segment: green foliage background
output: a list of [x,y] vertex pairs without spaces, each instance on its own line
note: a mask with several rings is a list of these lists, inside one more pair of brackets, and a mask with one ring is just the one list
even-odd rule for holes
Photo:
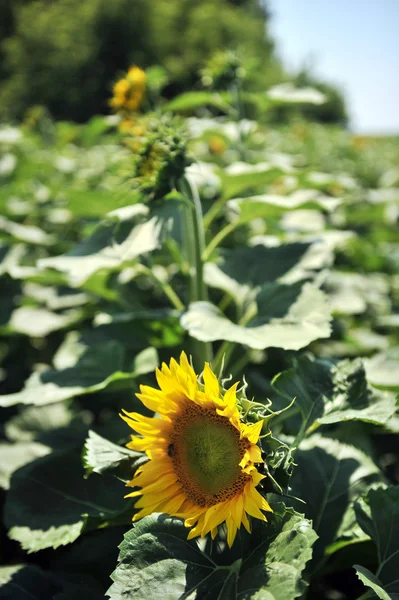
[[[183,202],[177,191],[155,200],[135,187],[131,177],[134,161],[129,134],[121,134],[107,117],[95,117],[86,124],[54,123],[42,112],[19,128],[0,128],[1,159],[0,282],[1,383],[0,496],[2,501],[0,597],[19,600],[21,592],[38,594],[41,600],[101,599],[108,588],[111,599],[152,597],[181,599],[189,589],[197,600],[236,599],[263,593],[282,600],[300,597],[311,600],[339,593],[352,600],[365,593],[365,585],[385,600],[397,594],[397,495],[399,476],[397,423],[399,274],[397,233],[398,205],[398,139],[357,138],[342,129],[301,122],[275,129],[254,122],[186,117],[190,154],[197,160],[188,167],[201,195],[205,224],[207,301],[190,303],[187,268],[181,227]],[[276,411],[296,402],[273,420],[273,436],[262,439],[268,473],[264,490],[274,510],[267,524],[256,523],[251,537],[241,531],[231,551],[214,546],[201,551],[178,520],[152,516],[131,528],[132,502],[124,499],[125,485],[143,457],[124,448],[129,434],[118,414],[121,409],[142,410],[135,396],[140,384],[155,385],[154,367],[201,342],[213,343],[215,365],[223,355],[234,380],[248,380],[247,395],[259,402],[255,410],[265,413],[269,397]],[[182,95],[179,109],[193,113],[192,102]],[[282,486],[286,495],[277,497],[272,480]],[[214,140],[224,141],[215,154]]]
[[[166,69],[168,82],[162,93],[168,98],[199,85],[198,69],[217,51],[232,49],[242,55],[249,72],[248,86],[255,91],[264,91],[273,84],[285,79],[287,75],[275,52],[273,41],[268,33],[269,12],[265,3],[260,4],[255,0],[234,1],[230,0],[104,0],[4,0],[0,7],[0,74],[2,81],[0,89],[0,119],[21,119],[31,105],[44,105],[54,118],[85,122],[93,115],[108,112],[108,101],[112,85],[122,71],[134,63],[143,68],[158,64]],[[317,120],[337,122],[345,120],[342,97],[336,89],[330,89],[332,101],[322,108],[307,109],[307,116]],[[268,115],[274,120],[284,120],[294,112],[289,107]]]
[[[0,125],[0,599],[81,600],[143,600],[195,600],[396,599],[399,595],[399,445],[398,441],[399,341],[399,139],[354,136],[345,129],[345,106],[340,93],[305,70],[273,97],[269,87],[291,79],[277,59],[267,32],[268,12],[252,0],[164,0],[6,1],[2,3],[0,118],[23,122]],[[125,486],[145,457],[126,448],[130,431],[118,415],[122,408],[151,415],[135,397],[141,384],[156,386],[155,368],[183,350],[192,355],[198,373],[203,369],[203,357],[213,355],[212,366],[246,385],[240,392],[249,420],[265,418],[273,433],[260,440],[266,476],[260,488],[274,510],[266,523],[254,520],[251,536],[241,528],[231,550],[225,546],[223,527],[214,542],[189,540],[182,520],[154,514],[132,526],[133,502],[124,498]],[[159,70],[147,73],[158,82],[133,122],[104,115],[113,81],[133,62]],[[203,80],[227,56],[231,68],[213,86]],[[327,102],[321,102],[314,88],[325,91]]]

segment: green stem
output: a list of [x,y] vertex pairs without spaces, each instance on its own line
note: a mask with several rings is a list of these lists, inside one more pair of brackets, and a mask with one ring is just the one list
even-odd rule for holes
[[185,309],[184,305],[170,284],[160,279],[154,274],[153,270],[143,265],[140,266],[140,271],[144,274],[148,275],[152,280],[158,284],[161,289],[171,302],[176,309],[181,312]]
[[[190,285],[189,302],[207,301],[207,289],[204,280],[204,266],[203,257],[205,246],[205,238],[202,214],[202,208],[200,199],[197,188],[187,178],[182,177],[178,184],[187,201],[185,204],[185,236],[187,256],[190,264]],[[194,364],[196,368],[202,371],[204,363],[212,360],[212,345],[208,342],[206,343],[192,338],[191,342],[191,346]]]
[[209,259],[213,252],[218,246],[224,238],[228,236],[239,224],[239,221],[235,221],[237,222],[227,224],[222,230],[219,231],[219,232],[212,240],[206,248],[203,254],[203,261],[205,262]]
[[214,202],[208,211],[204,216],[204,227],[206,231],[213,221],[219,214],[223,208],[228,199],[224,196],[222,196]]
[[171,238],[165,240],[165,245],[169,252],[173,260],[177,265],[183,275],[188,275],[189,269],[189,264],[183,259],[180,248],[175,240]]
[[225,311],[232,301],[233,300],[232,296],[226,293],[223,297],[218,306],[219,310],[223,312]]
[[197,188],[189,182],[189,180],[183,177],[180,181],[182,190],[189,202],[186,207],[187,246],[189,250],[191,269],[190,275],[192,282],[192,294],[190,300],[195,301],[207,300],[207,292],[203,277],[203,273],[204,267],[202,257],[205,246],[205,240],[202,216],[202,207]]

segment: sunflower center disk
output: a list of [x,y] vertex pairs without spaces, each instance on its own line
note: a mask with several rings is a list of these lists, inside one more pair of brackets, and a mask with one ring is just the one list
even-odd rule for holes
[[203,507],[210,506],[230,498],[241,491],[248,479],[247,475],[242,473],[239,463],[247,447],[248,442],[244,439],[240,440],[239,431],[224,417],[215,414],[209,410],[196,406],[185,410],[176,421],[173,438],[170,445],[173,464],[179,481],[188,497],[195,503]]

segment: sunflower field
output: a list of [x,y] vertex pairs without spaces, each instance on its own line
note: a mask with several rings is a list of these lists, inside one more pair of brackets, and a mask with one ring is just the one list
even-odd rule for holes
[[[256,94],[239,87],[240,67],[232,56],[217,56],[201,74],[204,88],[161,100],[162,69],[146,73],[134,65],[115,83],[109,116],[94,116],[84,125],[52,120],[42,108],[32,107],[20,125],[0,127],[0,477],[2,516],[0,535],[0,598],[10,600],[180,600],[399,599],[399,419],[396,411],[399,386],[399,138],[357,137],[342,128],[304,120],[302,108],[323,106],[322,92],[285,83]],[[292,111],[286,124],[272,126],[265,116],[275,111]]]

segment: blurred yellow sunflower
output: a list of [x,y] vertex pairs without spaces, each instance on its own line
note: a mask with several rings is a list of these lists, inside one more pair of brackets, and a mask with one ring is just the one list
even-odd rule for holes
[[127,495],[131,497],[141,496],[135,506],[141,510],[132,517],[135,521],[154,512],[161,512],[184,519],[185,526],[191,528],[188,539],[211,533],[213,539],[216,535],[220,524],[226,523],[228,546],[232,546],[238,529],[243,525],[249,533],[252,528],[248,516],[267,521],[262,511],[273,511],[256,487],[264,477],[254,465],[262,462],[261,452],[257,444],[264,421],[247,424],[241,421],[236,398],[237,382],[225,392],[220,389],[218,379],[206,362],[203,374],[203,386],[199,381],[184,352],[182,352],[179,363],[172,358],[168,367],[165,362],[156,374],[160,389],[142,385],[137,396],[146,407],[161,415],[150,419],[136,412],[120,415],[140,437],[132,434],[132,441],[127,444],[129,448],[147,453],[149,461],[139,468],[129,486],[142,488]]
[[144,95],[146,83],[146,76],[143,70],[136,66],[129,67],[129,69],[125,77],[116,82],[113,88],[113,96],[109,104],[114,108],[119,109],[123,108],[132,111],[137,110],[141,105]]

